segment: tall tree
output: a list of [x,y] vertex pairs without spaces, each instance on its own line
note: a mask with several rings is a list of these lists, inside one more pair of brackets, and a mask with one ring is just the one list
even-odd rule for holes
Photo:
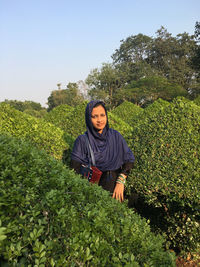
[[159,98],[169,101],[178,96],[187,96],[188,92],[184,88],[177,84],[171,82],[167,79],[161,76],[154,76],[150,77],[142,78],[141,79],[137,81],[133,81],[124,88],[124,95],[126,96],[126,100],[128,100],[136,104],[141,106],[145,106],[146,104],[151,103],[158,99]]
[[42,104],[32,101],[24,100],[26,101],[12,100],[7,100],[7,99],[3,102],[6,103],[18,110],[23,112],[24,110],[29,109],[38,111],[45,110],[45,108],[40,105]]
[[151,75],[155,74],[155,72],[147,62],[147,58],[148,58],[151,51],[152,44],[153,40],[151,37],[141,34],[131,36],[125,39],[126,40],[121,40],[121,44],[119,48],[115,52],[112,56],[113,61],[116,68],[123,70],[126,72],[126,82],[129,82],[128,83],[132,80],[137,80],[144,76]]
[[195,37],[197,45],[195,52],[195,54],[193,60],[193,64],[195,69],[198,73],[198,77],[200,80],[200,22],[196,22],[195,27]]
[[67,88],[67,95],[66,104],[70,105],[71,106],[75,106],[83,102],[84,100],[84,99],[82,95],[79,90],[78,85],[77,83],[68,83]]
[[196,98],[199,94],[200,96],[200,22],[197,21],[195,25],[195,30],[194,34],[196,43],[196,47],[194,53],[194,55],[192,61],[192,65],[196,73],[196,83],[193,84],[190,89],[191,95],[192,98]]
[[86,82],[88,85],[90,90],[89,93],[92,99],[96,98],[101,99],[107,103],[108,107],[111,107],[113,103],[113,97],[115,93],[115,91],[119,89],[123,82],[123,77],[119,75],[123,74],[119,71],[119,70],[115,68],[113,64],[107,63],[103,63],[101,68],[99,69],[97,68],[92,70],[88,76],[86,80]]
[[68,89],[61,89],[61,84],[59,84],[58,89],[59,90],[53,90],[48,98],[48,111],[52,110],[53,108],[62,104],[67,104],[71,106],[75,106],[79,104],[84,101],[84,99],[80,92],[79,92],[77,83],[68,83],[67,88]]
[[179,34],[174,38],[163,26],[157,32],[157,36],[154,40],[152,45],[151,52],[147,60],[150,65],[155,69],[159,71],[162,75],[171,81],[182,85],[185,89],[189,90],[190,85],[193,83],[194,71],[191,66],[191,60],[194,54],[196,44],[193,36],[191,36],[187,33]]
[[114,63],[123,63],[127,62],[132,63],[136,63],[146,59],[148,57],[151,50],[152,38],[148,36],[142,34],[138,34],[138,35],[128,37],[126,40],[120,40],[121,44],[119,49],[116,49],[115,53],[112,56]]
[[156,37],[152,38],[148,36],[140,34],[128,37],[126,40],[122,40],[121,43],[120,48],[116,50],[114,54],[112,55],[113,61],[117,68],[126,69],[127,77],[127,83],[129,83],[133,80],[138,80],[143,77],[154,76],[163,76],[168,79],[168,80],[179,84],[189,91],[191,86],[195,83],[195,73],[192,67],[191,61],[194,55],[197,45],[194,38],[194,35],[190,36],[188,33],[178,34],[175,38],[162,26],[156,33]]

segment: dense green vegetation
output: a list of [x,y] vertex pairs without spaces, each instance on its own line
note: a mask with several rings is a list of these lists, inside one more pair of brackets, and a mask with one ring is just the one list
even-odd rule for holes
[[68,130],[69,126],[68,126],[70,118],[70,111],[71,113],[74,109],[74,108],[66,104],[63,104],[56,107],[50,111],[46,114],[45,113],[44,119],[49,122],[64,130],[66,133]]
[[67,88],[68,89],[61,89],[61,84],[57,84],[58,86],[58,90],[56,90],[52,91],[50,96],[48,98],[48,111],[50,111],[54,108],[60,105],[66,104],[70,106],[75,106],[83,102],[84,100],[84,98],[78,89],[78,84],[76,83],[68,83]]
[[199,106],[200,106],[200,94],[198,97],[194,99],[194,103]]
[[0,201],[1,205],[0,214],[1,219],[0,232],[0,260],[2,264],[10,263],[10,266],[120,266],[174,266],[174,255],[162,249],[163,238],[154,235],[146,221],[122,204],[111,198],[108,193],[96,185],[90,184],[72,171],[65,168],[63,164],[49,156],[44,151],[40,151],[29,144],[8,136],[0,135]]
[[140,114],[145,110],[135,104],[132,103],[127,101],[124,101],[123,103],[118,106],[114,109],[112,110],[112,114],[113,114],[118,117],[119,117],[126,122],[131,125],[132,125],[133,120]]
[[[200,148],[199,144],[200,140],[200,108],[191,101],[179,98],[169,105],[164,105],[163,108],[157,109],[156,103],[151,106],[144,112],[145,118],[139,117],[133,128],[133,138],[132,149],[136,157],[136,166],[129,178],[127,187],[130,202],[129,205],[135,207],[137,211],[147,218],[150,218],[152,225],[157,232],[160,228],[160,231],[165,233],[168,240],[168,245],[180,252],[184,253],[198,251],[200,244],[200,218],[199,214],[200,206],[200,159],[199,161]],[[137,196],[138,200],[134,201]]]
[[[102,63],[102,67],[93,69],[81,86],[88,89],[88,95],[82,94],[79,83],[69,83],[66,89],[61,89],[60,83],[57,90],[52,91],[48,99],[48,109],[43,108],[40,104],[30,101],[5,100],[0,106],[0,205],[4,209],[0,209],[0,262],[8,263],[12,266],[145,266],[174,266],[173,256],[164,250],[172,249],[179,255],[198,255],[200,248],[200,164],[199,160],[200,150],[200,60],[200,23],[196,22],[194,35],[183,33],[174,37],[162,26],[153,38],[142,34],[127,37],[113,54],[111,63]],[[123,135],[136,157],[136,164],[129,177],[125,193],[130,210],[123,204],[118,203],[99,187],[92,186],[68,169],[71,152],[75,138],[86,131],[85,122],[85,109],[89,98],[104,100],[108,109],[109,126],[117,130]],[[164,239],[151,233],[145,219],[149,219],[152,231],[163,235]],[[146,218],[142,220],[135,212]]]
[[[67,110],[62,113],[62,110],[59,109],[59,106],[56,110],[57,116],[56,114],[56,119],[52,119],[51,121],[61,128],[67,133],[75,138],[80,134],[84,133],[86,131],[85,120],[85,110],[87,103],[86,101],[76,106],[69,111],[68,110],[65,105],[65,107]],[[54,110],[51,111],[54,112]]]
[[26,101],[10,100],[6,100],[0,103],[2,103],[8,104],[12,107],[18,110],[26,113],[33,116],[40,118],[44,116],[47,112],[46,108],[42,107],[40,103],[35,102],[31,101]]
[[[125,102],[108,114],[110,126],[121,132],[132,149],[136,158],[136,165],[129,177],[126,189],[126,196],[130,208],[136,211],[145,218],[150,220],[151,227],[157,233],[162,233],[166,237],[165,248],[172,248],[178,253],[186,256],[188,252],[195,254],[199,247],[199,228],[200,220],[198,212],[200,208],[199,145],[200,111],[199,107],[195,102],[179,96],[172,103],[159,99],[147,107],[143,109],[129,102]],[[18,111],[6,104],[0,104],[0,131],[27,140],[39,148],[45,150],[56,158],[62,158],[64,163],[69,165],[71,150],[76,137],[85,131],[84,113],[87,102],[72,108],[67,105],[62,105],[53,109],[42,119],[38,119]],[[37,168],[41,175],[36,174],[38,182],[49,177],[50,169],[56,174],[56,179],[64,179],[59,169],[53,171],[53,167],[49,167],[45,174],[45,167]],[[26,177],[31,169],[27,165],[19,164],[19,167],[9,169],[15,176]],[[9,257],[24,261],[28,259],[22,252],[15,256],[13,251]],[[80,179],[72,171],[66,170],[69,181]],[[8,138],[10,143],[25,146],[28,152],[33,146],[19,143]],[[5,239],[5,224],[1,220],[0,233]],[[48,242],[39,240],[36,246],[45,248]],[[59,246],[48,245],[53,249],[61,251],[64,243]],[[79,236],[75,243],[76,250],[80,249],[78,240],[84,246]],[[56,219],[58,215],[53,215],[53,219],[60,227],[60,232],[64,221],[60,224]],[[64,260],[53,256],[52,261],[56,259],[59,264]],[[87,210],[92,209],[93,194]],[[108,196],[107,192],[101,192],[101,188],[95,187],[97,191]],[[43,164],[48,161],[47,156],[42,156]],[[72,258],[68,259],[69,263],[76,261],[73,254]],[[92,251],[92,257],[95,263],[96,252]],[[47,192],[52,186],[45,182]],[[55,199],[61,201],[61,195],[56,194]],[[51,260],[50,252],[44,254],[49,256],[47,262]],[[126,260],[129,262],[132,256],[128,255]],[[82,184],[78,184],[76,188],[82,188]],[[37,256],[33,256],[34,260],[39,260]],[[21,170],[27,174],[20,175]],[[81,189],[79,194],[85,194]],[[80,256],[83,261],[89,261]],[[95,201],[94,207],[99,206]],[[23,236],[23,231],[21,230],[20,235]],[[65,169],[60,161],[60,166]],[[111,209],[109,204],[106,209]],[[23,238],[28,238],[26,233]],[[81,180],[85,184],[86,188],[88,184]],[[27,214],[27,220],[31,219]],[[124,254],[129,255],[128,250]],[[53,204],[55,209],[57,204]],[[39,227],[43,225],[39,222]],[[135,252],[133,254],[136,261]],[[81,235],[80,231],[76,234]],[[58,210],[60,205],[58,201]]]
[[56,127],[52,124],[45,121],[41,119],[33,117],[17,110],[4,103],[0,103],[0,132],[10,133],[10,135],[26,139],[39,148],[43,149],[56,158],[61,159],[63,154],[63,150],[69,149],[69,146],[64,139],[64,133],[61,129]]

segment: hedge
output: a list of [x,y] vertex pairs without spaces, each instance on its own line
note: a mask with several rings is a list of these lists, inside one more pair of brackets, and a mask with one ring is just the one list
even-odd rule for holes
[[69,149],[69,146],[64,139],[64,132],[60,129],[56,127],[52,124],[47,122],[42,119],[36,118],[24,113],[17,110],[11,107],[7,104],[2,103],[0,106],[0,133],[5,132],[10,134],[10,135],[26,139],[31,142],[39,148],[45,150],[56,158],[61,159],[63,155],[63,151]]
[[44,119],[49,122],[64,130],[66,133],[68,129],[68,124],[70,116],[69,115],[74,109],[74,108],[66,104],[62,104],[64,105],[60,105],[54,108],[44,116]]
[[196,105],[200,106],[200,95],[193,100],[193,101]]
[[127,123],[119,117],[111,112],[108,112],[108,116],[109,126],[114,129],[120,132],[128,144],[132,143],[132,127]]
[[1,206],[0,213],[1,221],[0,230],[3,234],[0,240],[0,261],[11,266],[125,266],[175,266],[173,253],[166,251],[162,248],[163,238],[152,233],[148,224],[125,205],[111,198],[109,193],[96,185],[89,184],[87,180],[82,179],[71,170],[65,168],[63,164],[29,144],[8,136],[0,135],[0,200]]
[[38,118],[43,118],[47,112],[45,109],[41,110],[37,111],[39,110],[29,109],[25,109],[23,112],[30,115],[35,117]]
[[146,114],[150,112],[153,113],[158,112],[156,111],[160,112],[158,111],[165,109],[165,107],[169,106],[170,104],[169,102],[160,98],[158,99],[151,104],[147,106],[144,110],[145,112],[145,117],[146,115]]
[[81,104],[76,106],[69,111],[67,107],[67,109],[63,107],[63,109],[59,109],[59,107],[56,111],[58,112],[53,112],[55,110],[52,110],[52,113],[51,121],[64,130],[66,133],[75,138],[86,131],[85,120],[85,110],[87,103],[86,101]]
[[[162,109],[166,109],[164,108],[171,104],[170,103],[160,98],[149,105],[145,108],[141,108],[127,101],[124,101],[121,105],[116,108],[116,112],[115,113],[115,109],[111,112],[116,116],[117,116],[122,119],[124,120],[122,121],[128,122],[131,127],[137,127],[137,123],[140,127],[141,121],[148,120],[148,117],[153,113],[159,112]],[[134,105],[134,109],[133,107]]]
[[114,109],[113,109],[111,113],[125,121],[127,123],[132,125],[132,123],[135,117],[139,114],[143,113],[144,110],[140,107],[135,104],[132,103],[127,101],[124,101],[123,103],[118,106]]
[[145,119],[141,120],[133,129],[133,138],[132,149],[136,158],[136,165],[129,178],[127,189],[129,200],[129,205],[135,207],[139,213],[146,217],[151,219],[151,223],[154,229],[164,232],[168,241],[166,245],[185,255],[189,252],[193,252],[198,251],[200,244],[200,216],[199,212],[200,208],[200,162],[199,158],[200,152],[200,107],[189,101],[177,99],[166,107],[155,112],[149,112]]

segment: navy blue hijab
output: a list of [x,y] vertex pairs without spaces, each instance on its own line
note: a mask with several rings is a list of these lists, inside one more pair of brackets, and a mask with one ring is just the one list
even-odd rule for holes
[[[99,104],[104,107],[107,117],[107,111],[105,106],[103,102],[98,100],[92,100],[87,106],[85,112],[85,118],[87,131],[86,132],[91,146],[94,153],[96,163],[96,167],[102,171],[115,170],[119,169],[124,163],[130,162],[134,162],[135,159],[132,152],[128,146],[126,142],[122,136],[119,132],[113,129],[109,128],[108,119],[106,125],[101,134],[94,128],[91,119],[91,115],[93,108]],[[80,135],[75,141],[73,150],[71,155],[71,159],[79,162],[83,164],[88,164],[89,162],[87,145],[86,144],[86,139],[85,135]]]

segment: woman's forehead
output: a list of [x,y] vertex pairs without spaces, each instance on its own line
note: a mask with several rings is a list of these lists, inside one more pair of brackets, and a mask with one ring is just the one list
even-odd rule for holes
[[91,113],[93,114],[96,113],[105,113],[105,110],[103,106],[99,105],[99,106],[93,108]]

